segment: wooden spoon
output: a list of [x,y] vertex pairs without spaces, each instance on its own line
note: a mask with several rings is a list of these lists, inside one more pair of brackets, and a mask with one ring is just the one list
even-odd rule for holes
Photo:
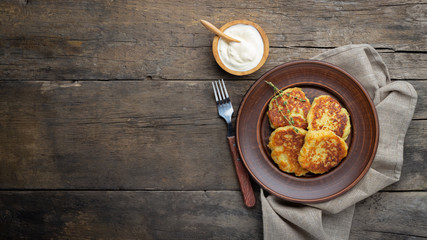
[[209,30],[228,41],[240,42],[240,41],[233,38],[225,34],[220,30],[217,28],[212,24],[204,20],[200,20],[202,24],[203,25]]

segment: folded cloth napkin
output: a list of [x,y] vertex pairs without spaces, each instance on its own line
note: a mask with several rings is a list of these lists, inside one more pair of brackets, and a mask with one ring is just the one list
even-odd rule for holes
[[366,89],[374,103],[377,111],[380,129],[379,143],[376,155],[370,169],[359,183],[347,192],[334,199],[321,203],[304,205],[288,202],[272,195],[267,196],[261,189],[261,198],[263,218],[264,240],[289,239],[348,239],[356,203],[372,195],[387,186],[399,180],[403,161],[403,145],[405,136],[413,115],[418,95],[410,83],[399,81],[391,82],[387,68],[380,56],[371,45],[361,45],[349,45],[333,49],[314,57],[313,59],[328,62],[340,67],[356,78]]

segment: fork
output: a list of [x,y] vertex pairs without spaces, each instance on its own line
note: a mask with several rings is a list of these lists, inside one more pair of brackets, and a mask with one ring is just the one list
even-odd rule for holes
[[247,207],[253,207],[256,202],[252,187],[248,174],[247,170],[244,165],[239,155],[236,143],[235,131],[232,125],[231,119],[234,111],[223,79],[216,81],[212,82],[213,88],[219,116],[223,118],[227,124],[227,137],[229,145],[232,155],[233,161],[238,179],[242,194],[244,202]]

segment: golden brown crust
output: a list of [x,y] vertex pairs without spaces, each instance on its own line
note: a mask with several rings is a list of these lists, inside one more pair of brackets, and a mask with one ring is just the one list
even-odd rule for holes
[[307,115],[311,106],[308,98],[306,97],[304,92],[299,88],[289,88],[284,90],[281,95],[277,95],[273,97],[269,104],[269,109],[267,113],[270,123],[271,127],[274,129],[281,127],[293,125],[293,126],[305,129],[307,128]]
[[282,171],[290,173],[293,173],[297,176],[302,176],[309,172],[301,167],[298,161],[298,155],[300,150],[303,145],[306,132],[304,129],[287,126],[278,128],[270,135],[268,147],[272,150],[271,155],[272,158]]
[[343,158],[347,156],[348,147],[344,140],[331,131],[326,130],[313,131],[311,130],[306,133],[304,144],[299,154],[298,161],[302,167],[313,173],[320,174],[326,173],[331,169],[335,167],[340,163]]
[[342,107],[340,103],[335,99],[330,96],[326,95],[322,95],[314,99],[310,110],[307,117],[308,125],[308,130],[329,130],[334,132],[337,136],[342,137],[345,141],[350,133],[350,117],[346,109]]

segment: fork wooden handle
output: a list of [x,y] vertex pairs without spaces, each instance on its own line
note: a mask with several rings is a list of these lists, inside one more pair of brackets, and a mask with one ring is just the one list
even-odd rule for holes
[[239,156],[235,136],[229,136],[231,137],[227,137],[229,145],[232,155],[233,161],[238,179],[241,190],[243,197],[244,202],[247,207],[253,207],[255,204],[256,200],[248,174],[247,170],[243,164],[243,163]]

